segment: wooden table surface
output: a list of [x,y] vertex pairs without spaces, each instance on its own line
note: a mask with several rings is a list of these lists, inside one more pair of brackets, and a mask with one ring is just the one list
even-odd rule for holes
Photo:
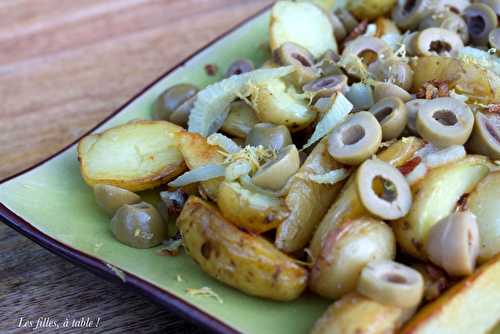
[[[7,177],[47,157],[73,141],[120,106],[158,76],[212,39],[268,4],[271,0],[1,0],[0,4],[0,179]],[[104,281],[52,254],[0,223],[0,333],[25,333],[29,330],[18,327],[21,318],[35,322],[40,318],[62,319],[101,318],[98,329],[85,329],[85,332],[138,333],[200,333],[204,331],[172,314],[135,293]],[[63,332],[80,333],[82,329],[74,328]],[[40,329],[38,333],[52,333],[57,331]]]

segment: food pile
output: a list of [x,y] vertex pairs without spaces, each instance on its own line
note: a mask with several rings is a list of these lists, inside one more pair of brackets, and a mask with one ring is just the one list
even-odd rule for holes
[[[248,294],[279,301],[295,300],[307,289],[334,302],[313,328],[311,333],[485,333],[500,321],[500,55],[499,0],[404,0],[352,0],[345,7],[333,10],[305,1],[279,1],[273,6],[269,28],[270,58],[257,68],[249,59],[239,59],[229,66],[223,79],[202,89],[188,82],[169,87],[155,102],[151,120],[138,120],[83,138],[79,145],[78,155],[84,180],[94,189],[97,202],[111,218],[111,230],[118,241],[135,248],[181,245],[206,274]],[[147,204],[137,192],[154,188],[161,197],[160,205]],[[171,240],[167,222],[174,220],[179,233]]]

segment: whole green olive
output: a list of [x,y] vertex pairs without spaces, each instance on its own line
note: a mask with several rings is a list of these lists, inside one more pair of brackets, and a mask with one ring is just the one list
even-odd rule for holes
[[417,114],[416,128],[421,137],[426,140],[439,147],[447,147],[453,145],[463,145],[468,139],[472,131],[474,123],[474,116],[470,108],[465,103],[453,98],[446,97],[432,99],[423,104]]
[[372,113],[379,122],[382,128],[382,140],[389,140],[397,138],[402,134],[407,124],[408,119],[406,107],[403,101],[397,97],[387,97],[380,100],[370,108],[369,112]]
[[246,139],[245,145],[256,146],[262,145],[263,147],[271,149],[278,151],[287,146],[292,144],[292,139],[289,131],[287,127],[283,125],[279,125],[277,126],[270,123],[257,123],[252,129],[248,135]]
[[197,87],[190,84],[177,84],[169,88],[162,94],[158,98],[155,103],[152,117],[156,120],[166,120],[182,126],[186,126],[190,111],[196,95],[198,91]]
[[464,12],[464,19],[467,24],[469,32],[470,39],[473,44],[481,46],[486,46],[488,43],[488,38],[490,31],[496,28],[498,24],[498,19],[497,15],[493,9],[489,6],[482,3],[474,3],[467,7]]
[[249,134],[252,129],[254,125],[258,123],[258,119],[255,112],[251,106],[250,106],[244,101],[238,100],[240,101],[235,101],[230,104],[229,111],[228,115],[223,123],[222,130],[228,134],[240,138],[245,138]]
[[138,203],[142,200],[140,196],[128,190],[120,188],[115,186],[103,184],[96,184],[93,189],[97,204],[108,214],[111,216],[122,206],[126,204],[133,204]]
[[150,204],[142,201],[141,203],[128,205],[128,204],[121,206],[111,220],[111,229],[113,234],[117,240],[131,247],[143,249],[153,247],[160,244],[164,240],[168,238],[168,231],[167,226],[163,221],[157,210]]

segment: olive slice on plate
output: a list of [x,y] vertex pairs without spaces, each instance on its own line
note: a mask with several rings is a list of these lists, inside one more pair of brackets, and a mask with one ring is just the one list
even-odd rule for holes
[[[492,159],[500,160],[500,116],[492,116],[488,117],[480,112],[476,112],[474,126],[472,134],[468,144],[468,148],[470,152],[485,155]],[[497,119],[495,123],[493,117]]]
[[310,81],[315,80],[318,76],[318,74],[313,67],[314,63],[314,57],[307,49],[293,42],[286,42],[273,52],[273,57],[275,62],[282,65],[291,65],[295,67],[295,71],[290,75],[290,79],[294,85],[299,87]]
[[469,38],[468,27],[465,21],[461,16],[454,13],[448,10],[443,11],[435,13],[426,17],[419,25],[419,30],[423,30],[429,28],[441,28],[457,33],[465,44]]
[[356,181],[358,194],[363,205],[370,213],[382,219],[389,220],[393,220],[403,217],[409,212],[412,202],[412,197],[410,188],[405,178],[397,168],[387,163],[377,159],[371,159],[365,161],[359,168],[356,177]]
[[416,38],[415,43],[415,48],[418,56],[430,56],[434,55],[445,56],[456,56],[459,50],[464,47],[462,40],[458,34],[452,31],[441,28],[427,28],[420,32]]
[[403,35],[402,44],[404,44],[406,50],[406,54],[409,56],[414,56],[416,55],[415,42],[419,32],[415,31],[416,32],[407,33]]
[[404,103],[412,99],[412,97],[407,91],[400,87],[395,84],[388,82],[377,82],[374,84],[373,93],[374,101],[377,102],[382,99],[386,97],[396,97],[400,98]]
[[409,308],[417,306],[422,299],[424,290],[424,281],[422,275],[417,271],[405,265],[389,260],[378,260],[368,263],[362,270],[357,287],[357,291],[361,294],[383,304],[387,304],[405,308]]
[[131,247],[144,249],[153,247],[159,245],[163,240],[167,239],[168,235],[167,225],[163,221],[159,213],[153,206],[144,202],[136,204],[124,205],[116,212],[111,221],[111,230],[116,239],[125,244]]
[[416,121],[418,111],[424,103],[425,103],[429,100],[423,99],[414,99],[405,103],[405,105],[407,110],[408,118],[407,127],[410,131],[413,134],[417,134]]
[[255,124],[257,124],[259,121],[255,112],[251,106],[244,101],[235,101],[230,104],[228,116],[226,118],[223,124],[222,129],[226,134],[240,138],[245,138],[250,132]]
[[471,274],[474,270],[477,256],[478,256],[480,247],[479,240],[479,232],[475,215],[468,211],[453,213],[436,223],[430,230],[426,246],[426,251],[429,257],[430,261],[446,270],[450,275],[459,276]]
[[347,33],[345,28],[338,16],[333,13],[330,16],[330,20],[333,28],[335,39],[339,42],[343,40],[346,37]]
[[476,2],[482,3],[492,8],[498,17],[500,17],[500,0],[480,0]]
[[303,91],[308,92],[315,93],[316,96],[323,97],[327,97],[331,96],[336,92],[345,92],[348,88],[348,79],[346,75],[332,75],[317,79],[303,86]]
[[430,100],[421,106],[417,116],[416,128],[421,137],[439,147],[445,147],[453,145],[463,145],[468,139],[472,131],[474,123],[474,116],[471,110],[465,103],[453,98],[443,97]]
[[411,29],[415,29],[423,18],[430,14],[432,10],[432,0],[400,0],[397,5],[393,9],[392,14],[392,18],[399,28],[406,30]]
[[226,78],[230,77],[234,75],[238,75],[252,71],[255,67],[252,61],[247,59],[239,59],[235,61],[228,67],[228,68],[225,74]]
[[338,18],[341,22],[347,34],[351,32],[359,23],[358,21],[347,9],[342,7],[343,8],[337,8],[334,12],[334,13]]
[[270,123],[259,123],[254,125],[254,126],[246,138],[245,145],[256,146],[262,145],[263,147],[271,149],[278,151],[286,146],[292,144],[292,139],[289,131],[287,127],[283,125],[279,125],[277,126]]
[[278,154],[277,158],[268,162],[261,166],[257,173],[251,178],[254,184],[263,188],[274,190],[280,190],[286,183],[290,177],[296,173],[300,166],[300,160],[298,151],[295,145],[289,145],[282,149]]
[[[193,102],[198,91],[196,86],[189,84],[177,84],[169,88],[162,94],[158,98],[155,103],[154,110],[152,115],[153,119],[170,121],[176,124],[183,126],[187,124],[189,113]],[[189,100],[191,104],[184,105],[182,109],[177,112],[178,107],[179,108]]]
[[399,61],[395,60],[391,60],[386,62],[383,70],[383,76],[382,80],[395,84],[403,89],[407,91],[411,88],[413,81],[413,77],[414,73],[409,64]]
[[473,44],[481,46],[486,46],[488,43],[488,38],[490,31],[496,28],[498,23],[498,19],[497,15],[493,9],[487,5],[480,3],[474,3],[466,8],[463,15],[468,27],[470,39]]
[[370,112],[360,112],[353,115],[346,121],[338,126],[329,137],[328,142],[328,152],[333,158],[345,164],[352,165],[357,165],[374,154],[377,150],[382,140],[382,132],[381,127],[376,118]]
[[342,54],[344,55],[349,54],[353,54],[357,56],[368,66],[378,60],[384,60],[389,58],[392,54],[392,50],[390,46],[383,40],[375,37],[369,36],[361,36],[347,43],[345,48]]
[[382,129],[382,138],[384,141],[398,138],[404,130],[407,124],[407,112],[406,107],[402,100],[396,97],[387,97],[380,100],[370,108],[369,112],[373,114],[380,124]]
[[93,189],[97,204],[108,214],[112,216],[120,207],[126,204],[133,204],[137,203],[141,201],[141,197],[138,195],[128,190],[120,188],[115,186],[103,184],[96,184]]

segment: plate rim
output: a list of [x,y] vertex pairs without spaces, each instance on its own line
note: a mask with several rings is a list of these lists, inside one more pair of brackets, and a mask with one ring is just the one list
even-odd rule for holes
[[[36,228],[27,221],[12,211],[0,201],[0,220],[8,226],[49,251],[80,267],[89,271],[106,280],[123,285],[140,293],[147,298],[163,306],[174,313],[193,323],[219,333],[230,334],[241,333],[240,331],[221,320],[200,309],[195,305],[126,271],[122,270],[124,276],[120,278],[107,263],[96,257],[84,253],[49,236]],[[196,56],[252,20],[269,10],[273,6],[272,2],[208,42],[189,55],[172,67],[168,68],[165,72],[143,88],[118,108],[108,115],[89,130],[56,152],[44,159],[21,171],[0,180],[1,185],[33,170],[69,150],[84,137],[90,134],[116,116],[156,84],[184,65]]]

